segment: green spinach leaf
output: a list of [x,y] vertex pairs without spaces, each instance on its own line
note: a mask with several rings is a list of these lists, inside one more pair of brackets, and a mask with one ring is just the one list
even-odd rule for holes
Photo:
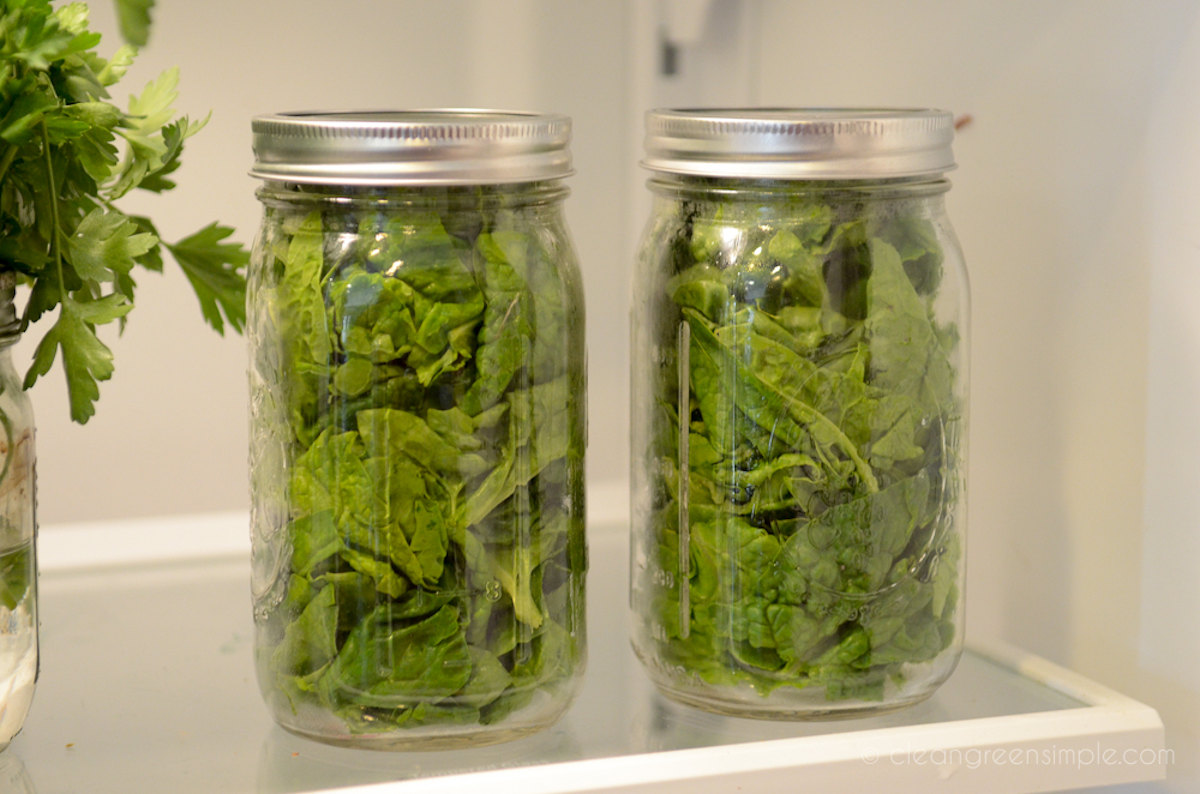
[[[661,351],[651,492],[660,495],[649,549],[658,577],[648,586],[657,652],[665,662],[715,685],[746,685],[765,695],[781,687],[822,687],[829,699],[882,697],[887,684],[904,679],[904,665],[930,661],[953,641],[961,550],[956,520],[961,488],[961,414],[954,327],[941,325],[934,310],[942,283],[943,254],[937,234],[916,203],[903,200],[872,202],[842,197],[826,204],[809,196],[680,201],[677,216],[664,221],[662,259],[672,266],[652,302],[656,332],[682,341]],[[679,395],[680,369],[688,392]],[[686,439],[687,460],[678,459]]]

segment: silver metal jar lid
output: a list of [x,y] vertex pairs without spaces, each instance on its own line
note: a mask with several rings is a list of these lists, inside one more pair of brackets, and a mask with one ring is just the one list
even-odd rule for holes
[[659,109],[646,113],[645,159],[642,164],[651,170],[685,175],[769,179],[876,179],[935,175],[955,168],[951,146],[955,129],[951,113],[932,109],[814,109],[754,108],[746,109]]
[[449,185],[527,182],[562,178],[572,174],[570,151],[571,121],[565,115],[470,109],[437,109],[433,110],[287,113],[260,116],[252,119],[254,166],[249,174],[260,179],[312,184],[365,185]]

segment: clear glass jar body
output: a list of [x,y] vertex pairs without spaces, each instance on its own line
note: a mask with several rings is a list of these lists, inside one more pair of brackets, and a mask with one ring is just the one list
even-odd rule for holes
[[654,209],[643,240],[635,288],[632,352],[632,594],[634,649],[661,691],[673,699],[720,713],[784,719],[876,712],[922,700],[950,675],[961,651],[965,472],[967,283],[961,255],[942,205],[947,183],[939,179],[862,182],[757,181],[656,175]]
[[581,280],[560,208],[566,191],[558,182],[496,186],[353,189],[268,183],[258,192],[266,210],[249,277],[253,581],[259,685],[278,722],[289,731],[330,743],[383,749],[445,747],[509,739],[548,726],[567,708],[584,666],[586,371]]
[[0,337],[0,749],[6,747],[20,730],[30,707],[39,670],[35,541],[35,454],[33,414],[30,402],[12,364],[11,347],[16,335]]

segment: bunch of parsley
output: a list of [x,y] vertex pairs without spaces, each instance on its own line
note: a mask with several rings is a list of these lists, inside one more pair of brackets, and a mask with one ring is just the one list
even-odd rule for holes
[[[89,30],[87,5],[77,2],[54,9],[48,0],[1,0],[0,5],[0,272],[10,272],[30,290],[20,319],[22,331],[43,316],[57,312],[57,318],[38,345],[23,385],[27,389],[51,368],[60,349],[67,378],[71,419],[84,424],[94,413],[99,383],[113,373],[113,353],[97,336],[97,327],[118,321],[121,327],[134,304],[136,267],[162,273],[164,248],[183,270],[197,294],[205,320],[221,334],[227,324],[240,333],[244,324],[245,267],[249,256],[241,245],[226,240],[234,231],[215,222],[173,244],[162,240],[150,218],[123,213],[115,203],[135,189],[161,194],[176,186],[170,177],[179,166],[184,141],[205,125],[176,115],[171,107],[177,96],[178,70],[168,70],[147,85],[125,110],[110,102],[109,90],[126,74],[137,52],[127,43],[106,60],[95,52],[101,36]],[[118,9],[124,35],[132,41],[145,43],[151,0],[119,0]]]

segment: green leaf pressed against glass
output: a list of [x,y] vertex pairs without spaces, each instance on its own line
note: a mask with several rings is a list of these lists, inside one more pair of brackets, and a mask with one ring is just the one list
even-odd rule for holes
[[[953,641],[960,550],[954,519],[961,465],[952,327],[939,326],[932,306],[941,282],[942,251],[935,231],[916,205],[900,203],[875,213],[868,203],[850,207],[810,200],[764,205],[748,198],[679,204],[676,221],[683,243],[672,247],[673,272],[664,283],[665,318],[688,327],[687,378],[691,415],[684,420],[672,406],[659,430],[661,491],[679,500],[678,467],[687,466],[689,528],[686,603],[678,586],[659,587],[654,600],[661,658],[715,685],[747,685],[765,695],[781,687],[823,687],[827,699],[880,699],[888,682],[904,680],[904,665],[929,661]],[[678,522],[669,519],[657,527],[657,564],[670,573],[681,569]],[[674,457],[681,421],[687,421],[688,461]],[[678,406],[674,378],[664,384],[663,405]],[[679,505],[667,505],[662,515],[679,516]]]
[[24,544],[0,554],[0,606],[8,610],[15,610],[22,601],[26,598],[34,577],[33,552],[32,544]]
[[[291,564],[286,597],[274,612],[279,634],[270,661],[278,687],[293,709],[307,702],[339,714],[351,731],[377,732],[431,724],[491,724],[525,705],[540,690],[569,681],[581,648],[582,523],[565,512],[565,497],[581,478],[582,435],[576,424],[584,374],[569,339],[566,312],[571,287],[559,263],[535,233],[537,209],[488,209],[507,188],[471,207],[447,209],[434,198],[418,198],[386,212],[300,212],[273,220],[282,232],[260,264],[271,276],[252,298],[269,308],[282,359],[259,372],[285,405],[279,416],[294,453],[287,498]],[[351,228],[355,244],[345,248],[343,230]]]

